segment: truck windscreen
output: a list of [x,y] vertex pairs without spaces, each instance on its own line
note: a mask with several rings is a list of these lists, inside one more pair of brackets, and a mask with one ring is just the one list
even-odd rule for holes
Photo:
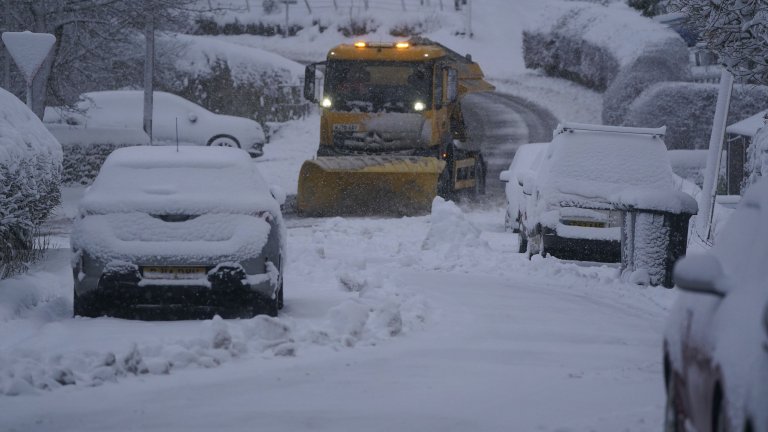
[[432,62],[405,62],[383,61],[376,62],[341,60],[327,62],[324,96],[330,99],[333,109],[337,111],[382,112],[412,112],[431,108]]

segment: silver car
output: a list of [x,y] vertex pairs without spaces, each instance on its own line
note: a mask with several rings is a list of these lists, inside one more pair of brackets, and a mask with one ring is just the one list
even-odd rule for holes
[[251,316],[261,312],[275,317],[283,304],[283,271],[285,259],[285,230],[280,208],[284,195],[276,188],[269,188],[244,150],[222,147],[173,147],[139,146],[117,150],[108,157],[94,183],[86,192],[79,206],[79,216],[74,225],[72,236],[74,287],[74,313],[81,316],[158,314],[170,318],[219,314],[223,316]]

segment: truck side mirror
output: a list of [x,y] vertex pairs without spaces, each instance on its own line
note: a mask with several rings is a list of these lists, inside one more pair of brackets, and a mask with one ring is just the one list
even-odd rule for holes
[[306,66],[305,70],[304,85],[303,94],[304,92],[304,98],[311,102],[317,102],[315,90],[316,76],[316,68],[317,64],[311,64]]

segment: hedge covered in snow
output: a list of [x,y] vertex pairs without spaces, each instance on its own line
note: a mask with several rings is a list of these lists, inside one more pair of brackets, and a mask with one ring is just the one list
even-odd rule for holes
[[609,125],[621,125],[632,102],[646,89],[652,85],[660,82],[675,81],[688,81],[690,74],[688,59],[688,50],[681,38],[665,40],[663,44],[650,47],[630,64],[622,68],[605,91],[602,116],[603,123]]
[[55,138],[60,142],[63,152],[62,172],[61,181],[63,185],[88,185],[94,180],[107,156],[119,148],[138,145],[150,145],[150,139],[142,130],[118,129],[84,128],[58,124],[47,124],[46,126]]
[[162,51],[175,53],[171,64],[161,64],[157,89],[173,93],[192,101],[215,113],[231,115],[254,119],[262,124],[272,121],[286,121],[303,117],[310,110],[310,105],[304,100],[300,90],[305,66],[278,55],[259,49],[205,37],[177,34],[166,35],[158,41]]
[[[666,82],[653,85],[643,92],[631,105],[622,124],[626,126],[651,127],[668,126],[665,141],[669,149],[704,149],[708,147],[718,90],[718,84],[710,84],[675,82]],[[736,85],[733,90],[728,120],[728,125],[744,119],[768,107],[768,86]]]
[[0,87],[0,279],[22,272],[26,269],[26,265],[35,254],[36,243],[34,235],[40,225],[60,201],[60,183],[62,156],[61,146],[40,121],[19,99]]
[[641,16],[637,12],[622,4],[613,4],[607,7],[597,4],[582,2],[554,2],[543,6],[539,15],[523,33],[523,48],[526,67],[543,69],[548,74],[566,78],[600,91],[607,89],[622,69],[631,65],[648,51],[654,49],[667,49],[679,46],[685,49],[685,44],[675,32],[664,26]]

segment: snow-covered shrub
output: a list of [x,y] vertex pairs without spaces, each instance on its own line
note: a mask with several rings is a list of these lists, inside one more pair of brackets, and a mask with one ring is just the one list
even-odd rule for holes
[[47,130],[36,116],[25,105],[9,92],[0,88],[0,279],[25,270],[27,258],[34,256],[36,244],[34,235],[37,229],[60,200],[60,184],[62,152],[59,143]]
[[159,44],[169,50],[179,51],[176,58],[159,77],[158,89],[177,94],[204,107],[212,112],[255,119],[263,124],[268,121],[285,121],[302,117],[307,113],[310,107],[302,98],[299,84],[304,72],[304,66],[275,54],[255,48],[247,47],[209,38],[185,35],[163,38]]
[[[644,91],[631,105],[623,122],[624,126],[653,127],[667,126],[667,134],[665,140],[669,149],[703,149],[708,147],[718,90],[718,84],[687,83],[681,82],[667,82],[653,85]],[[768,86],[736,85],[733,90],[728,120],[729,124],[745,119],[768,106]]]
[[602,118],[604,124],[611,125],[621,125],[630,104],[648,87],[658,82],[677,81],[685,81],[689,79],[688,52],[686,45],[680,38],[670,38],[660,45],[650,47],[630,64],[622,68],[605,91]]
[[620,3],[614,3],[607,7],[599,4],[580,2],[553,2],[542,6],[539,16],[531,20],[531,28],[524,30],[523,41],[524,59],[528,68],[542,68],[546,73],[577,81],[597,90],[605,90],[618,74],[620,69],[630,65],[649,50],[677,43],[684,47],[684,43],[674,31],[640,15],[635,11]]
[[534,69],[541,69],[550,76],[556,76],[570,80],[600,91],[604,90],[618,72],[619,66],[616,60],[607,49],[579,39],[556,33],[535,33],[525,31],[523,35],[524,58],[526,67]]

